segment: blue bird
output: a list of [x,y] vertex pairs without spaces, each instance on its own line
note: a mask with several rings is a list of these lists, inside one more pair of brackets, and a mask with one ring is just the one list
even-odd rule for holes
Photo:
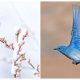
[[72,26],[71,39],[70,44],[67,46],[59,46],[53,50],[56,50],[63,54],[64,55],[68,58],[72,60],[72,63],[76,65],[80,63],[80,7],[79,6],[75,6],[74,8],[73,6],[73,22]]

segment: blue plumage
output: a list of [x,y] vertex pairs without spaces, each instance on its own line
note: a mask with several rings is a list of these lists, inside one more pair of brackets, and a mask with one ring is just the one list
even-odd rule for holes
[[70,59],[74,61],[72,63],[77,65],[78,64],[80,63],[80,7],[78,6],[74,7],[73,8],[73,21],[72,30],[71,37],[72,35],[70,43],[68,46],[59,46],[53,50],[57,50]]

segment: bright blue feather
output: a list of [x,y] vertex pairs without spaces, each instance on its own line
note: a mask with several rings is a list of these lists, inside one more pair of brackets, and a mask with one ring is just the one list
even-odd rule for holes
[[73,23],[72,32],[72,36],[70,44],[70,46],[74,46],[80,50],[80,7],[73,7]]
[[59,46],[54,50],[57,50],[64,55],[70,59],[73,60],[73,63],[76,64],[80,63],[80,7],[79,6],[75,6],[74,8],[73,6],[73,19],[72,32],[71,37],[72,35],[71,40],[69,46]]

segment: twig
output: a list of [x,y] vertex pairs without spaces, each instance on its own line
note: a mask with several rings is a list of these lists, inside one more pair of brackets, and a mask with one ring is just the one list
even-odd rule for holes
[[6,47],[11,49],[14,50],[13,43],[9,44],[8,44],[6,39],[5,38],[5,37],[1,38],[0,37],[0,42],[2,42]]
[[40,76],[40,72],[39,67],[41,66],[37,65],[36,71],[38,71],[33,74],[39,76]]
[[28,62],[30,66],[34,69],[36,68],[32,65],[32,64],[29,58]]
[[19,28],[15,34],[16,36],[16,40],[18,43],[19,34],[21,33],[21,29]]

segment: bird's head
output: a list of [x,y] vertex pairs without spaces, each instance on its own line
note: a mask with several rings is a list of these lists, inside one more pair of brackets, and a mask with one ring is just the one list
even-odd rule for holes
[[56,48],[53,49],[56,50],[62,53],[64,53],[67,47],[65,46],[59,46]]

